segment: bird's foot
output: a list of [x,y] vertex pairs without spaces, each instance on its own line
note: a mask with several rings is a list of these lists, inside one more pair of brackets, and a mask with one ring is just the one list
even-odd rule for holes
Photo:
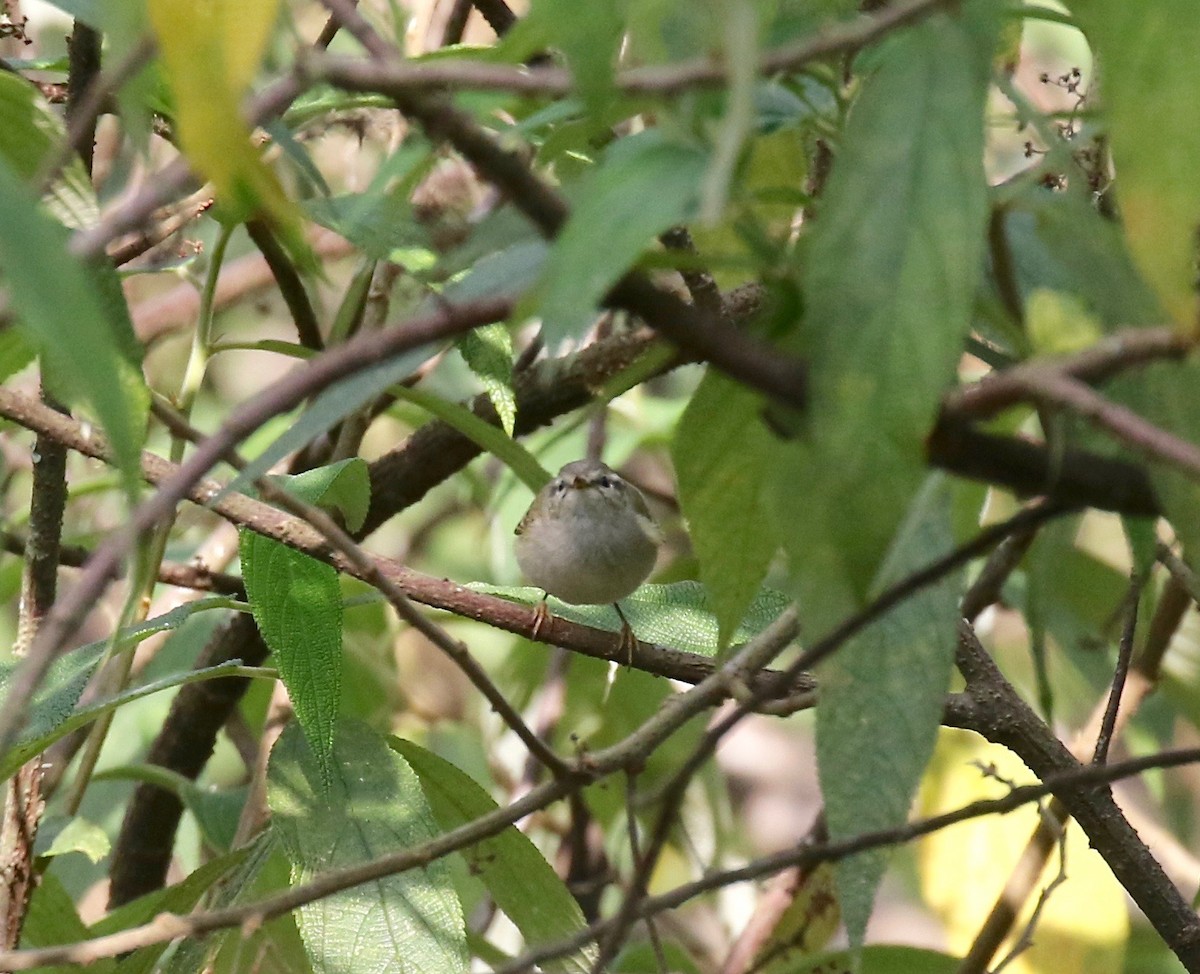
[[545,599],[543,599],[534,607],[534,619],[532,628],[530,634],[530,639],[534,641],[539,641],[542,629],[550,623],[552,617]]
[[618,604],[612,603],[622,621],[622,627],[618,647],[618,655],[624,657],[625,664],[632,667],[635,655],[639,645],[639,641],[632,628]]

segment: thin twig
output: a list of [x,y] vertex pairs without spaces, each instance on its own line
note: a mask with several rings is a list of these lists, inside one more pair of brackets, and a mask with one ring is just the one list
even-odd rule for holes
[[[1152,768],[1180,766],[1200,761],[1200,749],[1187,749],[1102,765],[1084,765],[1050,775],[1041,783],[1015,787],[1003,797],[978,800],[954,810],[885,830],[866,833],[840,841],[805,844],[762,857],[746,866],[715,872],[663,894],[645,899],[635,911],[635,920],[675,909],[698,896],[739,883],[753,881],[796,865],[810,868],[822,862],[833,862],[868,850],[903,844],[962,822],[996,814],[1006,814],[1055,793],[1081,793],[1091,786],[1132,776]],[[525,974],[550,960],[568,955],[609,932],[616,921],[611,918],[593,924],[569,938],[531,950],[496,970],[492,974]]]
[[1131,581],[1127,598],[1126,618],[1119,643],[1118,654],[1110,691],[1098,734],[1096,735],[1092,758],[1093,763],[1104,763],[1107,759],[1117,722],[1117,718],[1132,658],[1138,614],[1138,607],[1142,586],[1140,578],[1135,574]]
[[[300,68],[308,78],[324,80],[338,86],[377,90],[404,88],[411,91],[463,88],[477,88],[559,97],[573,93],[576,85],[568,71],[552,67],[523,68],[468,60],[446,59],[418,64],[400,59],[394,50],[369,50],[374,58],[371,62],[342,57],[304,58]],[[818,33],[764,53],[760,58],[757,71],[763,75],[793,72],[813,62],[859,49],[950,4],[954,0],[908,0],[892,4],[874,14],[825,28]],[[626,94],[667,96],[703,88],[721,87],[729,82],[729,67],[718,59],[705,57],[674,64],[633,68],[615,73],[614,85]]]

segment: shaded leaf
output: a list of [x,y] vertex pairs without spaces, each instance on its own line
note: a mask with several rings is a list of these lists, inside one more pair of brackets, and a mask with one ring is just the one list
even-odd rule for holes
[[304,446],[408,376],[430,356],[429,349],[415,349],[359,371],[330,386],[320,393],[288,429],[245,466],[227,488],[226,492],[243,490],[255,480],[262,476],[282,458]]
[[[247,854],[247,850],[239,849],[212,860],[199,867],[179,883],[144,895],[111,911],[89,929],[89,936],[94,937],[106,935],[148,922],[163,912],[184,915],[191,911],[205,894],[227,874],[236,868]],[[170,946],[169,941],[143,947],[123,957],[118,968],[121,974],[147,974]]]
[[601,299],[662,231],[689,218],[698,203],[698,185],[707,167],[707,156],[699,150],[670,142],[657,129],[621,140],[609,150],[599,165],[581,180],[569,218],[555,241],[543,274],[540,310],[545,338],[551,346],[566,338],[579,338],[591,324]]
[[788,449],[775,465],[774,502],[808,631],[823,634],[862,604],[883,557],[924,475],[924,442],[943,392],[952,383],[970,322],[982,261],[987,198],[983,163],[984,107],[998,22],[993,4],[973,0],[952,15],[938,14],[889,39],[872,57],[877,70],[866,79],[850,113],[842,145],[812,229],[805,257],[805,315],[793,348],[811,364],[811,405],[807,440]]
[[326,785],[333,786],[333,736],[340,703],[342,655],[342,599],[336,569],[271,539],[243,528],[239,545],[243,578],[253,614],[263,638],[274,656],[299,722],[315,754]]
[[776,441],[761,423],[762,399],[752,391],[709,369],[680,420],[671,448],[679,491],[679,501],[699,563],[700,576],[710,596],[719,627],[718,645],[726,645],[759,588],[778,545],[778,535],[762,502],[762,487],[770,469]]
[[131,359],[128,353],[135,343],[123,299],[115,303],[110,287],[111,268],[89,268],[66,251],[66,231],[43,215],[28,189],[20,183],[7,164],[0,160],[0,264],[19,323],[44,359],[55,393],[69,401],[84,398],[105,430],[130,495],[140,484],[139,464],[149,400],[138,359]]
[[[11,776],[21,764],[43,751],[53,743],[75,730],[122,706],[161,691],[194,682],[231,676],[252,676],[235,660],[211,667],[178,673],[126,691],[108,700],[73,712],[65,719],[54,724],[52,728],[40,733],[26,731],[21,742],[0,756],[0,780]],[[76,699],[82,691],[82,685],[75,683],[70,685],[57,687],[53,693],[55,705],[60,704],[73,693]],[[34,715],[39,724],[45,722],[47,714],[43,711]],[[93,667],[103,649],[97,649],[97,659],[90,662]],[[76,665],[82,664],[83,660],[77,660]]]
[[[819,774],[830,838],[833,842],[866,832],[895,827],[906,820],[913,798],[934,746],[953,666],[960,591],[956,574],[915,593],[848,643],[817,669],[822,701],[817,711],[817,750]],[[877,594],[955,547],[950,523],[951,495],[946,479],[934,475],[920,493],[871,590]],[[860,944],[886,862],[886,852],[878,849],[837,863],[839,899],[852,944]]]
[[[38,89],[16,73],[0,73],[0,154],[18,178],[31,181],[56,153],[66,137],[66,131],[59,116],[55,114]],[[98,219],[99,210],[95,192],[81,160],[73,154],[47,189],[42,201],[53,216],[66,226],[75,229],[90,225]]]

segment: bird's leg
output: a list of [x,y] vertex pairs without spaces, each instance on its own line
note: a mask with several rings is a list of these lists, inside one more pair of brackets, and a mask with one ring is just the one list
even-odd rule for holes
[[538,641],[542,628],[549,623],[552,618],[548,608],[545,593],[542,600],[537,603],[534,609],[534,620],[530,635],[531,640]]
[[622,624],[618,652],[623,651],[627,665],[633,666],[635,652],[639,643],[638,639],[618,603],[614,602],[613,606],[621,620]]

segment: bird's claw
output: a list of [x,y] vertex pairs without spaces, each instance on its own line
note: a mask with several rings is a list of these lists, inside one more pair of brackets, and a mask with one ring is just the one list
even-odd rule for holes
[[539,641],[542,629],[549,624],[552,618],[547,603],[544,599],[538,602],[534,609],[534,619],[532,628],[530,634],[530,639],[534,641]]

